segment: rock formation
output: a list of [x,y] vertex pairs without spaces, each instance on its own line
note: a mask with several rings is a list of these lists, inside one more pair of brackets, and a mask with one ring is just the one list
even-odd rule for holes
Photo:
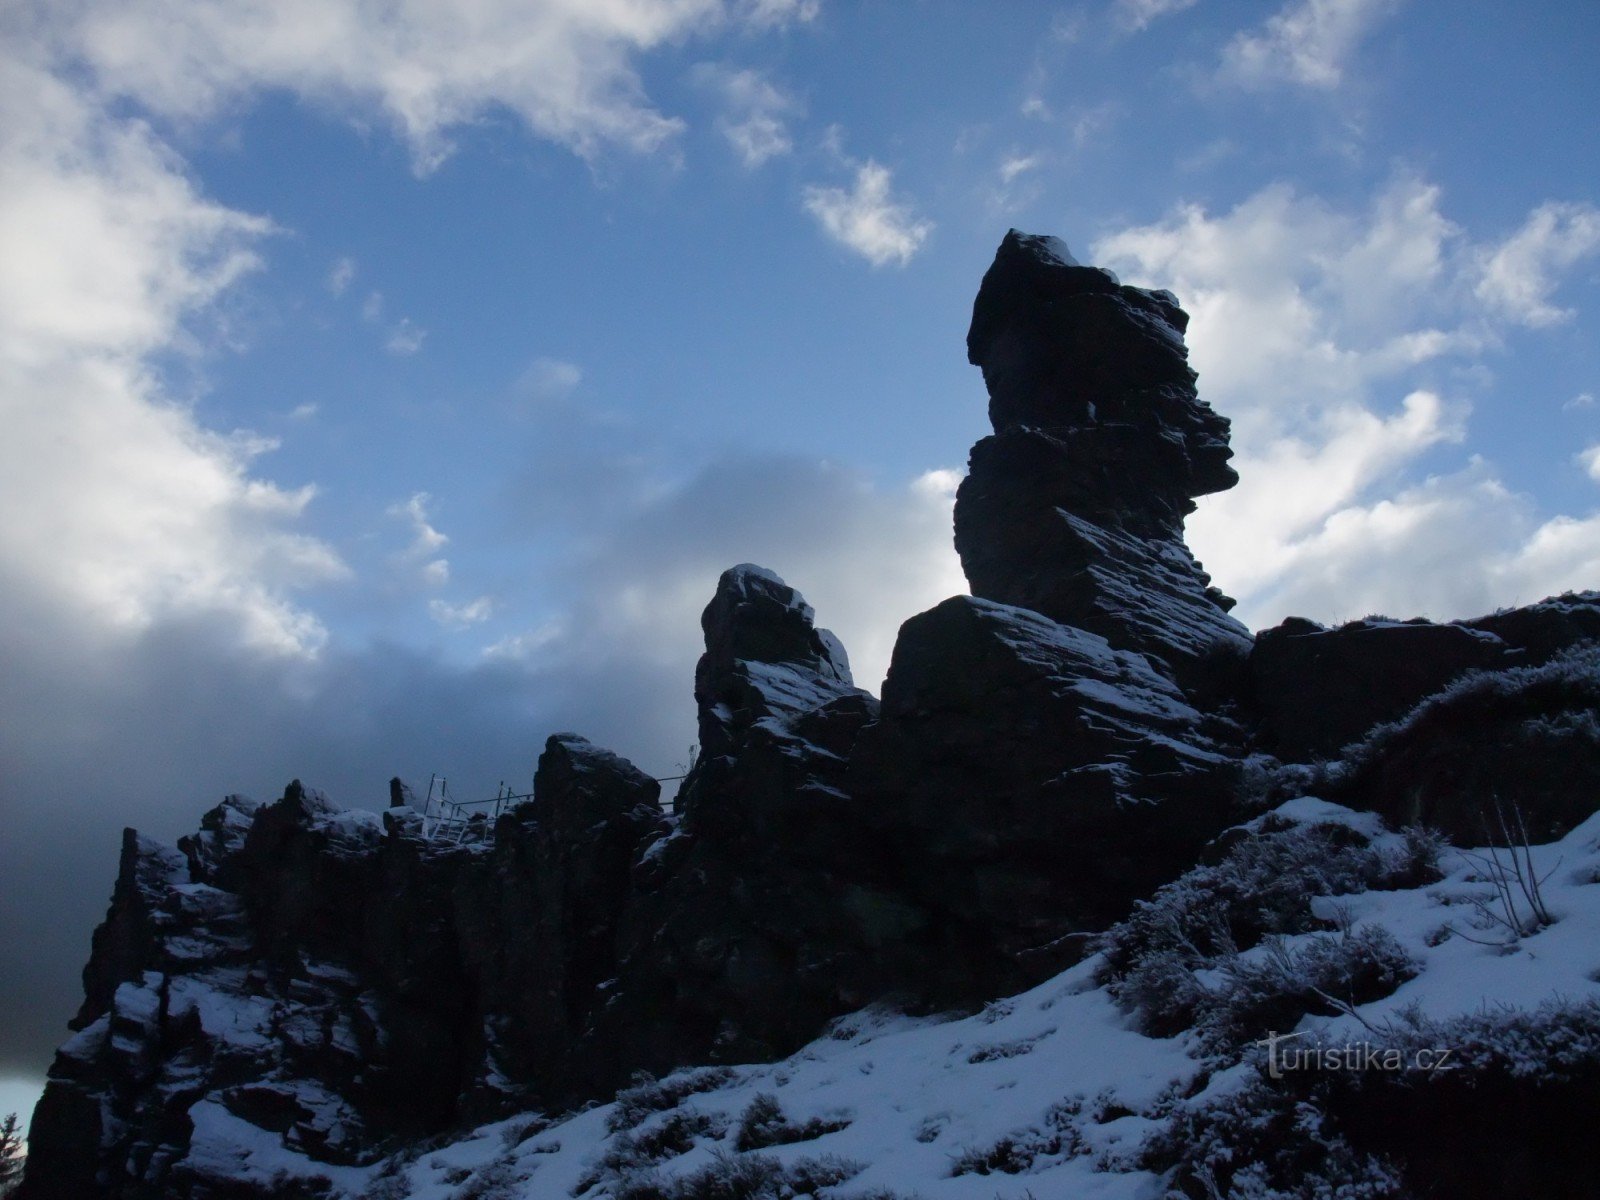
[[976,443],[955,509],[956,545],[974,595],[1031,610],[1104,637],[1116,648],[1140,651],[1188,687],[1209,683],[1249,649],[1250,633],[1226,614],[1233,602],[1215,589],[1183,544],[1182,523],[1197,496],[1225,490],[1238,481],[1228,461],[1228,422],[1198,398],[1183,338],[1188,318],[1170,293],[1123,286],[1110,271],[1078,264],[1061,241],[1010,231],[981,284],[967,341],[969,360],[983,371],[994,435]]
[[1368,621],[1333,630],[1293,620],[1253,641],[1184,546],[1182,525],[1195,497],[1232,486],[1226,423],[1197,398],[1176,300],[1075,263],[1059,241],[1011,232],[981,285],[967,345],[988,386],[994,434],[977,443],[956,506],[956,543],[973,589],[905,622],[880,702],[853,685],[844,650],[778,575],[747,563],[724,572],[701,619],[706,648],[693,679],[701,749],[669,815],[653,778],[572,733],[547,739],[530,801],[462,839],[434,838],[396,785],[384,814],[340,810],[296,781],[271,805],[229,796],[174,850],[127,832],[113,900],[84,974],[86,997],[36,1115],[24,1200],[268,1197],[290,1193],[259,1181],[275,1162],[314,1163],[333,1189],[351,1166],[468,1121],[537,1105],[556,1110],[610,1095],[635,1072],[783,1056],[815,1036],[829,1019],[884,998],[917,1009],[976,1005],[1050,977],[1142,898],[1194,865],[1217,835],[1260,807],[1276,780],[1316,777],[1344,803],[1470,832],[1499,793],[1519,784],[1541,832],[1570,828],[1600,793],[1599,596],[1577,596],[1453,625]]
[[1600,787],[1600,668],[1600,592],[1570,594],[1476,619],[1446,623],[1366,618],[1330,630],[1297,617],[1261,634],[1249,663],[1250,704],[1260,715],[1260,742],[1284,761],[1323,763],[1320,791],[1344,803],[1382,813],[1395,824],[1427,824],[1464,843],[1506,843],[1502,819],[1540,841],[1558,838],[1592,812]]

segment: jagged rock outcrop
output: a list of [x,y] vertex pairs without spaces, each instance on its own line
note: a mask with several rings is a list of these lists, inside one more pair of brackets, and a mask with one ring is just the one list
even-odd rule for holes
[[706,649],[695,671],[701,750],[678,796],[678,830],[654,847],[638,868],[614,1002],[600,1016],[589,1045],[595,1068],[623,1079],[633,1069],[661,1070],[688,1061],[740,1061],[771,1056],[801,1043],[828,1017],[863,1003],[895,980],[874,954],[880,939],[859,900],[861,881],[874,870],[871,848],[861,844],[853,800],[845,789],[848,753],[860,728],[877,717],[877,700],[853,685],[845,652],[830,632],[816,627],[810,605],[774,573],[747,563],[724,572],[702,618]]
[[1469,670],[1496,670],[1539,665],[1579,642],[1600,639],[1600,592],[1570,594],[1475,619],[1441,623],[1418,619],[1398,621],[1376,616],[1330,628],[1295,617],[1259,634],[1249,660],[1249,689],[1261,719],[1265,749],[1290,762],[1330,757],[1381,723],[1395,720]]
[[519,1105],[573,1098],[592,1087],[573,1050],[613,971],[615,932],[641,842],[662,832],[657,783],[617,757],[568,734],[552,736],[540,761],[534,801],[500,818],[492,844],[426,839],[415,814],[340,810],[296,781],[270,806],[228,796],[175,851],[128,831],[111,911],[97,933],[75,1037],[61,1048],[36,1117],[36,1154],[25,1195],[41,1198],[258,1195],[228,1182],[265,1143],[336,1168],[371,1160],[396,1138],[414,1138]]
[[789,807],[825,804],[830,784],[857,728],[877,715],[876,700],[853,684],[846,651],[830,631],[816,627],[814,612],[801,595],[770,570],[743,563],[724,572],[701,620],[706,648],[696,667],[694,691],[701,748],[678,797],[688,833],[719,830],[727,839],[753,835],[760,842],[779,832],[770,822],[793,823]]
[[1016,989],[1052,973],[1083,948],[1085,935],[1124,915],[1131,902],[1191,863],[1199,848],[1234,817],[1242,730],[1230,721],[1198,712],[1174,682],[1137,651],[1115,649],[1099,634],[1058,624],[1034,612],[973,597],[955,597],[903,625],[884,690],[882,721],[864,730],[855,760],[862,816],[894,851],[912,902],[933,916],[942,944],[925,969],[949,998],[967,997],[999,980]]
[[1186,686],[1217,690],[1250,647],[1249,631],[1226,614],[1233,603],[1212,586],[1183,543],[1182,524],[1197,496],[1228,489],[1238,480],[1228,461],[1228,422],[1198,398],[1183,339],[1188,318],[1170,293],[1123,286],[1110,271],[1077,263],[1060,240],[1012,231],[1006,236],[980,288],[968,337],[968,359],[983,369],[994,435],[977,442],[955,504],[956,546],[974,595],[1036,611],[1056,621],[1100,634],[1115,648],[1141,651]]

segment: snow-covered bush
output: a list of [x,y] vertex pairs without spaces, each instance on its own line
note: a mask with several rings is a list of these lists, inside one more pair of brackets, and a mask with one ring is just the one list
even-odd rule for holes
[[452,1195],[451,1200],[520,1200],[524,1192],[525,1175],[517,1171],[511,1163],[499,1160],[476,1171],[462,1187]]
[[1421,1049],[1447,1047],[1450,1051],[1449,1069],[1479,1074],[1500,1073],[1512,1078],[1536,1078],[1547,1083],[1594,1077],[1600,1070],[1600,998],[1552,1000],[1529,1010],[1500,1005],[1445,1020],[1433,1019],[1412,1008],[1384,1027],[1384,1042],[1399,1049],[1408,1059]]
[[1231,961],[1269,936],[1311,932],[1327,928],[1327,921],[1314,913],[1312,898],[1383,888],[1412,887],[1437,878],[1438,841],[1422,831],[1412,832],[1399,852],[1377,848],[1364,834],[1341,823],[1292,824],[1269,815],[1250,833],[1244,834],[1217,864],[1199,866],[1137,905],[1128,918],[1105,934],[1101,942],[1103,960],[1097,977],[1125,1009],[1138,1015],[1141,1028],[1153,1036],[1169,1036],[1193,1025],[1208,990],[1199,983],[1195,973]]
[[775,1097],[768,1092],[756,1095],[742,1115],[735,1141],[736,1148],[741,1151],[763,1149],[778,1145],[809,1141],[846,1128],[851,1123],[847,1117],[814,1117],[802,1122],[791,1121]]
[[1600,999],[1550,1001],[1532,1010],[1499,1006],[1439,1021],[1413,1010],[1361,1033],[1358,1055],[1335,1035],[1314,1033],[1296,1042],[1298,1066],[1262,1071],[1214,1098],[1173,1103],[1165,1124],[1145,1143],[1143,1166],[1171,1173],[1173,1200],[1388,1200],[1425,1195],[1462,1200],[1523,1195],[1548,1200],[1593,1196],[1600,1173],[1600,1149],[1592,1135],[1593,1112],[1600,1110]]
[[1208,1104],[1177,1109],[1166,1127],[1146,1142],[1143,1166],[1154,1171],[1172,1171],[1168,1200],[1399,1200],[1409,1195],[1396,1168],[1380,1157],[1355,1148],[1330,1122],[1325,1112],[1313,1101],[1263,1078]]
[[1215,1053],[1237,1049],[1272,1032],[1292,1031],[1307,1013],[1333,1015],[1387,995],[1417,973],[1417,964],[1388,931],[1373,924],[1341,932],[1315,935],[1296,947],[1282,938],[1269,943],[1262,954],[1228,959],[1220,970],[1221,984],[1206,990],[1198,1003],[1198,1025],[1203,1045]]
[[612,1188],[613,1200],[784,1200],[814,1196],[857,1175],[866,1165],[832,1156],[798,1160],[787,1164],[767,1155],[720,1153],[711,1163],[691,1174],[670,1178],[654,1173],[621,1181]]
[[1091,1152],[1080,1127],[1084,1104],[1082,1096],[1074,1096],[1052,1105],[1039,1125],[1014,1131],[988,1145],[966,1148],[952,1160],[950,1173],[952,1177],[971,1174],[986,1175],[993,1173],[1022,1174],[1034,1169],[1041,1159],[1068,1158]]
[[1401,820],[1423,820],[1441,827],[1459,843],[1500,840],[1496,810],[1498,800],[1514,801],[1526,818],[1527,831],[1535,843],[1561,836],[1593,813],[1600,800],[1600,644],[1587,642],[1534,667],[1467,672],[1396,721],[1378,726],[1343,752],[1331,790],[1317,794],[1386,812]]
[[644,1073],[637,1076],[634,1085],[617,1093],[615,1109],[608,1119],[608,1127],[613,1133],[633,1129],[653,1114],[675,1108],[688,1096],[717,1088],[734,1079],[734,1071],[725,1067],[709,1067],[677,1072],[661,1080],[657,1080]]
[[1577,645],[1534,667],[1469,670],[1396,721],[1376,725],[1361,741],[1347,748],[1343,757],[1347,771],[1360,770],[1379,759],[1392,744],[1451,713],[1457,720],[1465,713],[1519,714],[1546,727],[1555,736],[1581,737],[1600,745],[1600,723],[1595,714],[1600,711],[1600,644],[1590,642]]
[[620,1178],[649,1169],[689,1151],[700,1138],[720,1139],[727,1131],[726,1119],[717,1114],[678,1109],[654,1121],[647,1117],[631,1129],[624,1129],[616,1134],[605,1153],[589,1169],[579,1183],[577,1193],[586,1192],[605,1180]]

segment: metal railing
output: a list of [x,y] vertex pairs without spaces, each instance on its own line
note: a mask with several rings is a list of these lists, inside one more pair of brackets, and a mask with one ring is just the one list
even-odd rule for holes
[[429,789],[422,811],[424,836],[431,840],[460,844],[471,841],[492,841],[494,825],[500,816],[516,804],[531,799],[534,792],[515,793],[502,781],[495,796],[490,799],[459,801],[449,795],[447,778],[436,775],[430,777]]
[[[495,825],[499,817],[517,804],[534,798],[533,788],[524,793],[513,792],[503,780],[494,796],[488,799],[460,801],[450,796],[447,778],[433,773],[421,811],[423,836],[429,840],[457,844],[492,841]],[[658,778],[657,783],[683,780],[686,774]],[[406,786],[403,793],[415,804],[414,792]],[[668,813],[674,812],[675,802],[669,801],[665,807]]]

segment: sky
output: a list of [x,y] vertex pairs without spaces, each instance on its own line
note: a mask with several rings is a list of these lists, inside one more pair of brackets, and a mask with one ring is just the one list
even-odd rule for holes
[[1204,501],[1189,523],[1190,544],[1255,629],[1286,617],[1466,616],[1600,583],[1600,89],[1600,5],[1483,0],[1095,0],[997,5],[771,0],[21,0],[0,8],[0,1110],[26,1107],[81,995],[77,976],[110,893],[122,826],[174,840],[228,791],[270,798],[296,776],[346,805],[382,806],[393,773],[424,787],[436,772],[463,798],[526,785],[546,735],[574,729],[665,777],[689,756],[699,613],[725,566],[757,561],[801,590],[850,651],[860,685],[878,690],[900,622],[965,587],[950,544],[950,505],[971,443],[986,432],[984,388],[962,342],[978,282],[1007,227],[1062,236],[1079,257],[1180,296],[1202,397],[1233,421],[1239,488]]

